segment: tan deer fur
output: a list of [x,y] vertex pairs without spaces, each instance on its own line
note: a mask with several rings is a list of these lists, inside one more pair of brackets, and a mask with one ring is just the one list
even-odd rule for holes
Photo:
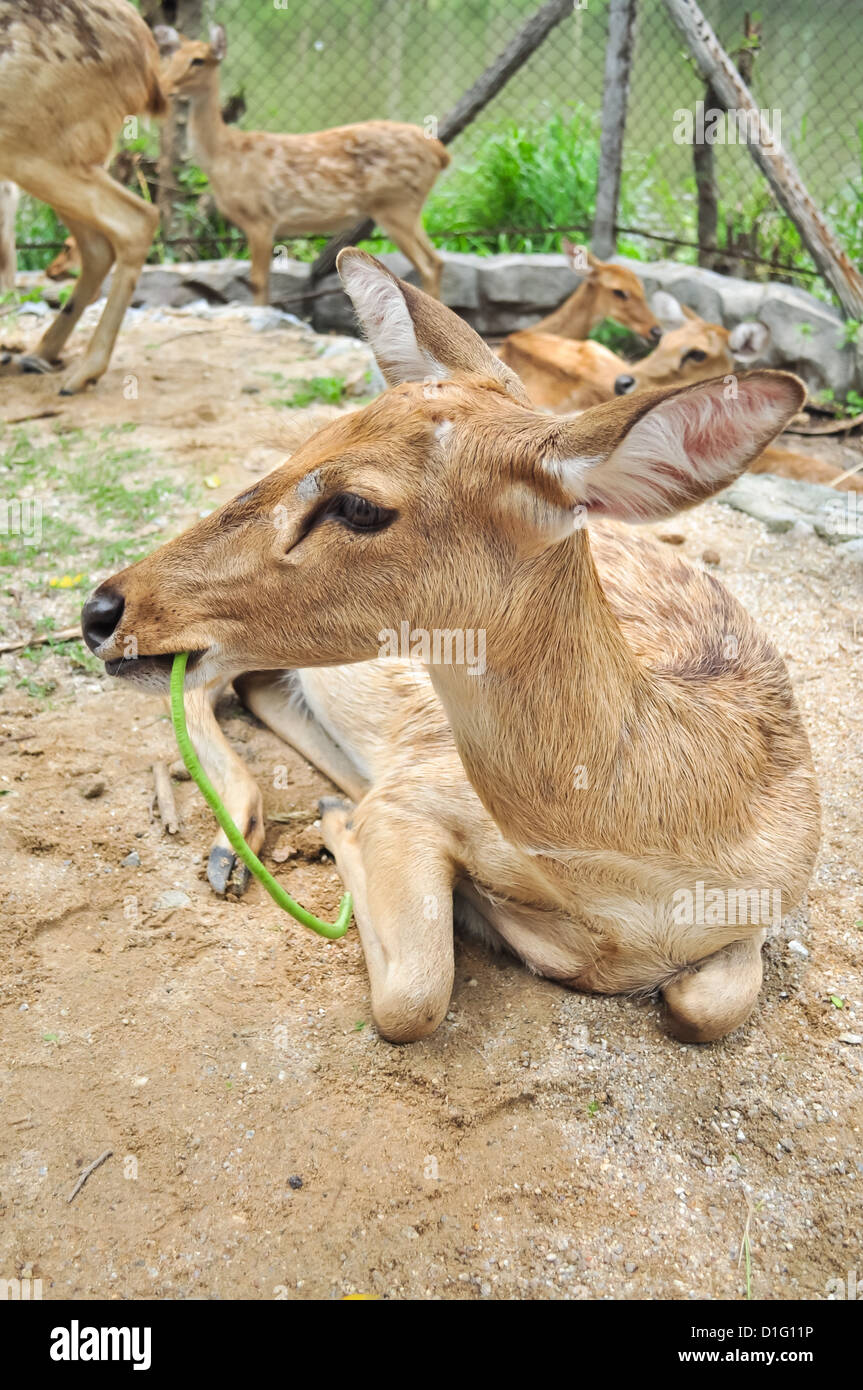
[[511,335],[498,349],[501,359],[518,374],[532,403],[561,414],[581,410],[612,399],[615,393],[615,382],[627,365],[623,358],[601,344],[592,340],[574,341],[536,330],[524,330]]
[[306,134],[250,132],[229,127],[222,119],[219,94],[219,68],[226,51],[225,30],[216,24],[210,28],[210,42],[185,40],[173,30],[161,25],[155,31],[167,63],[162,76],[168,93],[190,99],[189,131],[193,156],[207,175],[219,211],[242,230],[249,242],[251,279],[256,304],[268,303],[270,262],[275,238],[339,232],[369,215],[415,265],[426,291],[438,296],[443,263],[421,225],[421,210],[434,182],[451,160],[443,144],[412,125],[377,120]]
[[0,293],[6,293],[14,290],[16,280],[17,264],[15,226],[19,194],[18,186],[8,181],[0,181]]
[[52,206],[74,235],[82,256],[82,271],[72,294],[43,336],[34,355],[4,361],[3,371],[49,371],[86,306],[95,298],[111,266],[115,267],[106,305],[84,357],[63,383],[63,394],[71,394],[103,374],[159,219],[154,208],[112,180],[104,168],[125,119],[140,113],[164,115],[165,105],[159,82],[157,48],[148,28],[128,0],[0,0],[0,178],[14,180],[22,189]]
[[[679,890],[773,889],[787,914],[806,887],[818,843],[818,800],[810,752],[783,661],[742,608],[717,581],[644,535],[609,519],[648,520],[694,504],[730,482],[799,408],[805,389],[792,375],[761,370],[740,376],[737,400],[724,399],[722,380],[619,398],[570,419],[536,412],[514,376],[461,320],[358,250],[341,253],[339,270],[392,390],[317,432],[288,462],[155,553],[103,583],[84,607],[84,636],[111,673],[164,691],[173,652],[192,650],[193,737],[232,814],[257,847],[264,839],[259,791],[218,730],[208,702],[229,678],[252,710],[357,801],[325,806],[321,828],[354,901],[378,1027],[388,1039],[409,1040],[432,1032],[447,1011],[453,980],[453,911],[541,974],[583,991],[664,991],[673,1030],[689,1040],[718,1038],[746,1018],[760,990],[763,923],[680,922],[672,905]],[[485,632],[481,671],[444,652],[424,666],[386,655],[403,622],[415,641],[436,631]]]

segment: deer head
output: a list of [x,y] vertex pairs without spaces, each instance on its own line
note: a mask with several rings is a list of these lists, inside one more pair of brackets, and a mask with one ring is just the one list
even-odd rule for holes
[[653,352],[632,366],[615,380],[615,394],[624,395],[648,386],[690,383],[734,372],[741,366],[748,366],[762,355],[769,341],[770,331],[764,324],[754,321],[742,322],[730,331],[719,325],[707,323],[686,306],[681,305],[670,295],[661,291],[653,296],[652,305],[666,332]]
[[211,23],[209,31],[209,42],[186,39],[170,26],[158,25],[153,31],[160,52],[165,62],[161,76],[163,89],[168,96],[188,96],[207,89],[226,54],[227,46],[225,28],[221,25]]
[[578,290],[557,312],[561,317],[561,323],[554,329],[562,336],[585,337],[587,333],[567,334],[563,314],[576,296],[591,299],[591,327],[609,317],[638,335],[658,341],[663,329],[648,305],[642,283],[634,272],[626,267],[600,261],[585,246],[573,244],[564,237],[562,247],[571,269],[577,274],[584,277]]
[[[519,382],[462,320],[357,249],[341,252],[339,271],[391,389],[365,408],[328,424],[280,468],[148,557],[101,584],[83,607],[85,640],[111,673],[164,690],[174,652],[189,649],[191,679],[201,684],[246,670],[326,665],[377,657],[382,629],[397,629],[404,619],[424,629],[486,627],[491,635],[505,630],[513,583],[537,557],[567,546],[588,552],[585,513],[637,521],[663,517],[706,498],[735,478],[798,409],[804,392],[790,374],[762,371],[739,378],[735,399],[727,400],[721,380],[616,399],[571,418],[542,415],[529,405]],[[579,595],[566,590],[565,597],[549,592],[550,613],[563,603],[562,622],[592,621],[579,607]]]

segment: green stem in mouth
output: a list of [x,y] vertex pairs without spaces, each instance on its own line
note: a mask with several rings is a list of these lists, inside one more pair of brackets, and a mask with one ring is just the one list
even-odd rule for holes
[[339,939],[345,935],[349,927],[352,911],[352,898],[350,893],[345,893],[341,901],[336,923],[327,923],[306,910],[293,899],[270,873],[252,851],[227,811],[199,761],[188,732],[184,708],[184,684],[188,652],[176,653],[173,661],[170,682],[170,701],[172,721],[177,744],[187,770],[213,812],[234,851],[279,906],[306,927],[329,939]]

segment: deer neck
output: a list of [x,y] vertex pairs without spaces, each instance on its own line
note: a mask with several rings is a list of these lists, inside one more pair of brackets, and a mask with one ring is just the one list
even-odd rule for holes
[[542,850],[606,839],[609,789],[618,777],[627,739],[627,721],[652,698],[649,678],[631,651],[608,604],[594,564],[585,529],[521,567],[511,583],[504,583],[486,607],[485,671],[472,673],[468,665],[431,665],[429,676],[445,708],[468,779],[505,836],[517,844]]
[[588,278],[584,280],[577,290],[555,310],[549,315],[533,326],[532,331],[549,333],[562,337],[577,340],[585,339],[591,330],[605,316],[599,311],[598,302],[599,287]]
[[226,127],[221,115],[218,70],[214,70],[207,87],[189,97],[189,134],[192,150],[197,161],[205,171],[216,155]]

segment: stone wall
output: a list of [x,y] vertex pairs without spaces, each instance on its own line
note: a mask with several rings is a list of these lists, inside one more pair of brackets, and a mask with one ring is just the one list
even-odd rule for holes
[[[756,284],[668,261],[644,263],[619,259],[642,277],[648,296],[663,288],[706,319],[731,328],[744,319],[759,319],[772,331],[763,364],[798,371],[813,394],[827,388],[843,399],[849,389],[863,390],[863,352],[846,342],[840,313],[803,290],[779,284]],[[561,254],[478,256],[443,252],[445,266],[442,284],[443,299],[483,335],[498,337],[531,325],[577,288],[578,280]],[[145,267],[132,300],[135,305],[181,306],[202,298],[213,304],[252,301],[248,261],[225,260]],[[356,332],[353,311],[334,274],[310,291],[307,265],[285,259],[274,264],[271,276],[271,303],[311,322],[318,331]],[[416,273],[400,252],[380,257],[393,271],[415,281]],[[22,281],[40,277],[20,276]]]

